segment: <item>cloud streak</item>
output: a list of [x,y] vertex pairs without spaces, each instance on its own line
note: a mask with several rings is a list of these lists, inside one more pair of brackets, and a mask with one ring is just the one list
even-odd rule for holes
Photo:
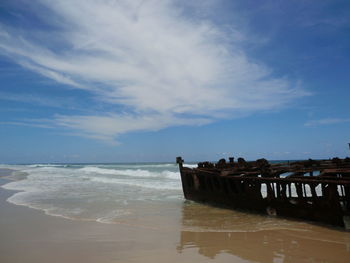
[[326,125],[330,125],[344,123],[348,123],[350,122],[350,118],[324,118],[326,119],[314,120],[310,121],[306,123],[305,122],[305,126],[315,126]]
[[64,101],[62,98],[50,96],[51,97],[45,96],[43,96],[39,94],[31,93],[17,93],[1,92],[0,90],[0,101],[9,101],[22,104],[27,104],[38,107],[44,107],[67,109],[73,109],[78,110],[76,109],[82,108],[78,103],[77,101],[72,99],[73,98],[64,98]]
[[37,0],[32,2],[45,8],[52,14],[37,14],[45,23],[51,27],[50,31],[38,28],[29,32],[3,25],[0,29],[0,53],[9,56],[22,66],[44,76],[66,85],[93,93],[99,99],[110,105],[123,105],[126,112],[100,113],[90,116],[56,116],[56,125],[75,130],[86,136],[111,140],[120,134],[134,131],[155,130],[178,125],[201,125],[223,118],[231,118],[243,113],[280,108],[292,101],[308,94],[286,78],[277,78],[269,68],[248,58],[241,45],[242,31],[232,35],[232,27],[229,35],[216,25],[202,18],[188,17],[174,1],[166,0],[120,1],[104,0],[63,0],[59,1]]

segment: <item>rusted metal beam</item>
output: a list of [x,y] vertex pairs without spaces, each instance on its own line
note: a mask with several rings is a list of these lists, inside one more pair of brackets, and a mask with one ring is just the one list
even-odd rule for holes
[[[203,162],[198,164],[198,168],[190,168],[184,167],[182,158],[178,156],[177,161],[180,168],[183,189],[185,198],[191,200],[227,206],[233,208],[246,209],[275,215],[293,217],[322,222],[339,226],[345,226],[344,219],[350,217],[350,159],[333,158],[332,160],[311,160],[289,163],[271,164],[263,158],[253,162],[248,162],[241,158],[234,162],[234,158],[230,158],[229,163],[222,159],[217,163]],[[266,187],[266,192],[262,191],[262,186]],[[289,176],[282,176],[288,172]]]

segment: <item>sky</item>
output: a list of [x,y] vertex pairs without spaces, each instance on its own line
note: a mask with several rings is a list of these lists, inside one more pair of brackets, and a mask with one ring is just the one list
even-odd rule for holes
[[350,130],[350,0],[295,0],[285,1],[217,0],[188,1],[182,0],[31,0],[0,0],[0,163],[108,162],[172,162],[179,155],[187,161],[217,160],[231,156],[253,160],[261,157],[276,160],[341,157],[349,156]]

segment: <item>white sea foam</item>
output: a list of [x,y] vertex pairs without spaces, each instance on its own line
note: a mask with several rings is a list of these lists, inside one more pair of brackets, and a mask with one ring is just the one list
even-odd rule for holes
[[[152,225],[152,220],[148,220],[154,215],[163,216],[158,210],[169,209],[173,211],[180,211],[184,216],[183,220],[179,219],[182,223],[184,229],[199,231],[220,231],[223,227],[225,232],[246,231],[254,225],[257,230],[284,226],[291,227],[279,220],[273,221],[257,217],[253,220],[249,216],[234,212],[227,214],[218,209],[208,207],[202,208],[197,204],[183,205],[183,196],[179,171],[177,166],[173,164],[150,164],[72,165],[42,165],[4,165],[0,166],[26,173],[27,177],[19,181],[13,181],[1,186],[4,188],[19,191],[7,199],[11,203],[41,210],[49,215],[78,220],[90,220],[105,223],[123,223],[135,226],[146,225]],[[217,213],[218,217],[209,217],[223,223],[217,228],[205,227],[199,217],[198,226],[192,220],[186,220],[186,213],[203,213],[203,217],[209,213]],[[226,222],[236,222],[232,219],[243,216],[244,220],[237,219],[242,225],[234,223],[225,226]],[[266,196],[266,187],[263,183],[262,191]],[[292,189],[292,194],[295,195],[295,189]],[[219,225],[215,221],[213,225]],[[306,188],[307,193],[311,190]],[[320,188],[315,190],[319,192]]]
[[67,167],[67,165],[59,164],[31,164],[33,165],[28,165],[28,167],[34,167],[32,168],[41,167]]
[[175,168],[178,166],[174,163],[163,163],[161,164],[118,164],[117,166],[122,168],[123,167],[143,168],[165,168],[170,167]]
[[83,220],[96,220],[100,222],[110,222],[119,217],[129,215],[127,207],[130,202],[134,204],[140,203],[139,207],[153,206],[151,202],[159,202],[175,200],[181,201],[182,196],[180,176],[176,165],[170,164],[134,165],[130,164],[126,165],[51,165],[42,164],[38,165],[27,165],[5,166],[29,175],[21,181],[13,181],[1,186],[6,189],[19,191],[11,196],[8,201],[15,204],[42,210],[49,215],[59,216]]
[[132,214],[132,212],[124,209],[116,209],[118,210],[114,210],[107,214],[102,217],[96,219],[97,222],[104,223],[112,223],[116,218],[120,218],[122,216],[127,216]]
[[113,178],[99,177],[92,177],[90,180],[94,182],[109,184],[116,184],[132,186],[152,189],[165,190],[181,190],[181,183],[179,182],[168,182],[148,181],[143,181],[145,180],[140,181],[126,180]]
[[79,169],[79,170],[85,173],[95,174],[110,175],[126,176],[142,178],[166,178],[170,179],[179,180],[180,176],[179,172],[176,172],[165,170],[159,172],[141,169],[125,169],[121,170],[113,169],[109,169],[92,166],[88,166],[90,167],[86,167]]

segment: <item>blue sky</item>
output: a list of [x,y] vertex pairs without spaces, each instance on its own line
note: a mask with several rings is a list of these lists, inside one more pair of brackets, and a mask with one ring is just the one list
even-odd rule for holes
[[343,157],[350,155],[347,145],[350,141],[349,89],[350,77],[350,1],[317,1],[268,1],[208,0],[201,1],[161,0],[63,0],[59,1],[39,0],[1,0],[0,8],[0,163],[61,162],[104,162],[173,161],[176,156],[182,155],[186,161],[211,160],[232,156],[253,159],[264,157],[271,159],[289,159]]

